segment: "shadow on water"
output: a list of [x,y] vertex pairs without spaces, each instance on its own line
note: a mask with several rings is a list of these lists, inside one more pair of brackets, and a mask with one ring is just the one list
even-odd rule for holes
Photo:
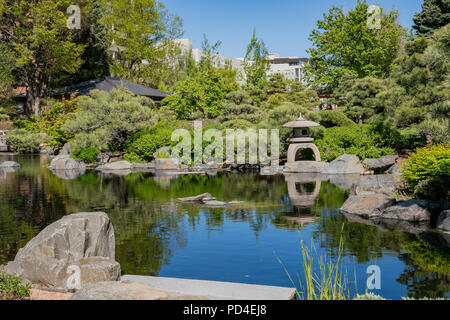
[[[293,274],[301,272],[301,256],[299,240],[299,229],[303,240],[311,237],[320,248],[333,256],[338,250],[343,223],[344,255],[350,271],[356,270],[359,291],[365,291],[367,265],[376,264],[380,266],[384,277],[382,290],[376,293],[396,300],[402,296],[421,297],[443,297],[450,293],[450,239],[438,234],[427,232],[413,234],[399,231],[392,231],[346,218],[338,211],[348,196],[352,177],[334,177],[331,183],[329,178],[308,175],[262,176],[255,174],[234,174],[219,172],[216,176],[200,175],[158,176],[142,172],[125,176],[101,175],[91,170],[80,176],[57,176],[45,167],[49,160],[41,156],[21,156],[17,157],[0,155],[0,161],[15,160],[22,165],[16,172],[0,172],[0,264],[12,260],[20,247],[51,223],[70,213],[89,211],[104,211],[109,215],[114,225],[116,237],[116,256],[125,274],[153,275],[288,286],[292,286],[275,257],[274,251]],[[221,201],[245,201],[245,203],[230,207],[213,209],[180,203],[175,199],[199,194],[208,192]]]

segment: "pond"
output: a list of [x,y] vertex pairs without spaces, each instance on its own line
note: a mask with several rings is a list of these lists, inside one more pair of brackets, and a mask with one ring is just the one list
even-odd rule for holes
[[[45,156],[22,156],[0,155],[0,162],[13,159],[22,165],[17,172],[0,171],[0,265],[13,260],[17,251],[49,224],[68,214],[79,212],[103,211],[109,215],[114,225],[116,238],[116,260],[120,263],[123,274],[146,275],[293,287],[288,275],[292,277],[297,287],[303,277],[301,239],[309,246],[313,243],[317,251],[336,259],[341,238],[343,242],[343,262],[351,282],[352,291],[366,292],[368,266],[377,265],[381,270],[381,289],[372,292],[390,299],[450,296],[450,259],[449,240],[436,233],[409,234],[401,231],[382,231],[376,227],[350,221],[338,211],[350,192],[328,181],[315,181],[305,176],[262,176],[258,174],[237,174],[220,172],[215,175],[179,175],[159,176],[149,173],[134,173],[127,176],[107,176],[91,171],[74,180],[61,179],[46,168],[48,160]],[[246,201],[234,207],[212,209],[178,202],[177,198],[192,196],[208,192],[221,201]]]

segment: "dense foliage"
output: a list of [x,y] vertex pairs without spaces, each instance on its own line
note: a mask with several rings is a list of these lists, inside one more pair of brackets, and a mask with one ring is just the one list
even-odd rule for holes
[[44,134],[31,132],[24,129],[18,129],[9,132],[6,138],[7,145],[8,145],[11,151],[19,153],[40,153],[40,144],[45,142],[48,138]]
[[395,150],[377,142],[377,136],[375,135],[372,127],[368,125],[351,125],[353,126],[339,127],[334,127],[326,129],[322,136],[316,142],[317,145],[321,153],[321,156],[324,161],[331,161],[344,154],[354,154],[363,160],[367,158],[378,158],[387,155],[394,154]]
[[418,149],[414,154],[410,155],[409,160],[403,165],[404,180],[410,192],[415,192],[417,196],[434,199],[448,199],[449,195],[448,183],[450,183],[450,145],[446,144],[441,144]]
[[349,73],[354,73],[360,78],[367,76],[381,78],[389,75],[392,63],[396,57],[400,48],[402,39],[405,35],[405,30],[397,22],[398,12],[394,11],[382,14],[379,29],[370,29],[368,25],[368,3],[364,0],[358,0],[356,7],[345,14],[342,8],[334,7],[317,22],[317,29],[313,30],[309,38],[313,43],[313,48],[307,50],[311,57],[309,65],[305,67],[306,75],[310,83],[317,87],[324,87],[330,92],[338,86],[343,76]]
[[413,27],[416,31],[419,36],[427,36],[431,35],[438,29],[450,23],[450,0],[424,0],[422,7],[422,11],[416,14],[413,19],[414,23]]
[[32,284],[23,284],[21,279],[19,277],[1,272],[0,273],[0,300],[22,300],[26,298],[29,298],[31,294],[30,289]]
[[71,142],[72,150],[79,150],[94,147],[101,151],[124,151],[127,140],[136,132],[153,125],[158,121],[158,113],[154,108],[152,100],[141,96],[136,96],[127,89],[123,87],[114,89],[109,93],[96,90],[91,92],[90,96],[84,96],[80,97],[78,103],[80,111],[71,114],[62,128],[63,131],[74,136]]

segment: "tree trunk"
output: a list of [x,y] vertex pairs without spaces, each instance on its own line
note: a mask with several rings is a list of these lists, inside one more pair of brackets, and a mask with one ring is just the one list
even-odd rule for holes
[[41,98],[36,89],[31,87],[32,86],[28,86],[27,89],[27,98],[25,112],[27,116],[29,116],[33,115],[36,117],[40,116],[39,115],[40,107],[40,102]]

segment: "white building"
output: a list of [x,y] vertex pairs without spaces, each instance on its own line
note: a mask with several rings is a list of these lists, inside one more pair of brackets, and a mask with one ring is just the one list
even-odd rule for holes
[[[302,70],[304,64],[308,62],[309,59],[297,57],[282,57],[278,54],[270,54],[269,56],[270,68],[267,73],[269,77],[275,74],[282,74],[287,80],[297,80],[303,83],[305,83]],[[242,84],[245,82],[244,64],[244,58],[232,58],[218,54],[213,55],[216,67],[222,67],[228,64],[231,64],[232,68],[238,72],[238,82]],[[195,61],[199,62],[204,54],[205,54],[203,50],[192,47],[192,40],[188,39],[177,39],[176,42],[180,47],[183,53],[186,53],[192,50],[192,56]]]

